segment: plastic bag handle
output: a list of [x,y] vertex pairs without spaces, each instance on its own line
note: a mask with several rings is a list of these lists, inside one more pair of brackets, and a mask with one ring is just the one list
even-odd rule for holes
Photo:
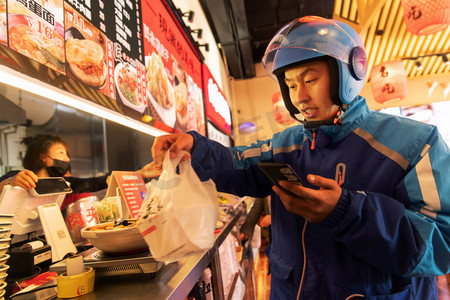
[[164,158],[163,163],[163,170],[167,170],[169,169],[174,172],[176,172],[176,169],[179,164],[180,163],[182,158],[185,154],[190,154],[186,151],[180,151],[177,157],[173,159],[170,158],[170,151],[167,151]]

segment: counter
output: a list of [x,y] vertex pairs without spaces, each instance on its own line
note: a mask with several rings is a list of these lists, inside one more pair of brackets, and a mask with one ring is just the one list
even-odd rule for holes
[[[215,242],[213,247],[203,253],[191,256],[181,261],[165,265],[153,276],[138,274],[139,275],[102,277],[95,279],[95,288],[93,292],[77,298],[72,299],[88,300],[135,299],[141,299],[147,296],[153,299],[171,299],[176,300],[185,299],[202,274],[206,267],[211,267],[214,299],[219,300],[224,299],[219,257],[218,253],[218,249],[228,234],[229,234],[241,215],[241,210],[236,208],[236,212],[215,237]],[[15,299],[20,300],[49,299],[41,294],[49,295],[51,291],[47,289],[28,294],[14,296]],[[47,286],[56,285],[56,279],[42,286]],[[54,294],[56,297],[56,290],[54,287]]]

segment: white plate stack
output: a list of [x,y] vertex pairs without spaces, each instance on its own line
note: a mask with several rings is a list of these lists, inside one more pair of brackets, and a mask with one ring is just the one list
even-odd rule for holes
[[7,252],[10,246],[11,238],[10,239],[11,234],[11,230],[12,222],[14,215],[10,214],[0,214],[0,300],[4,300],[5,291],[7,284],[5,280],[8,275],[7,272],[10,266],[6,264],[10,256]]

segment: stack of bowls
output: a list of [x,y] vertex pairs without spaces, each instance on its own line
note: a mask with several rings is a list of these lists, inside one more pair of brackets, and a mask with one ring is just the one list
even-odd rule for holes
[[14,215],[10,214],[0,214],[0,300],[4,300],[5,291],[7,284],[5,280],[8,275],[7,272],[10,266],[6,264],[10,256],[7,252],[10,246],[11,238],[10,239],[11,234],[11,230],[12,222]]

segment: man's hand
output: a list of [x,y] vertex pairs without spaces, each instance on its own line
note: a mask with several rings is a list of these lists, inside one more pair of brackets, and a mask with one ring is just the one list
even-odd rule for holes
[[307,178],[310,183],[321,188],[318,190],[312,189],[284,181],[280,181],[280,185],[286,190],[296,195],[294,196],[285,191],[281,188],[274,186],[273,189],[280,198],[288,211],[302,216],[310,222],[319,222],[324,220],[334,209],[338,202],[342,192],[342,190],[336,181],[316,175],[309,174]]
[[[176,158],[182,150],[186,151],[190,153],[193,146],[194,141],[192,135],[185,133],[175,134],[165,135],[157,137],[153,144],[152,151],[152,156],[155,164],[157,165],[161,164],[164,157],[165,152],[169,150],[171,159]],[[186,156],[182,158],[182,161],[186,160],[190,158],[190,156]]]

